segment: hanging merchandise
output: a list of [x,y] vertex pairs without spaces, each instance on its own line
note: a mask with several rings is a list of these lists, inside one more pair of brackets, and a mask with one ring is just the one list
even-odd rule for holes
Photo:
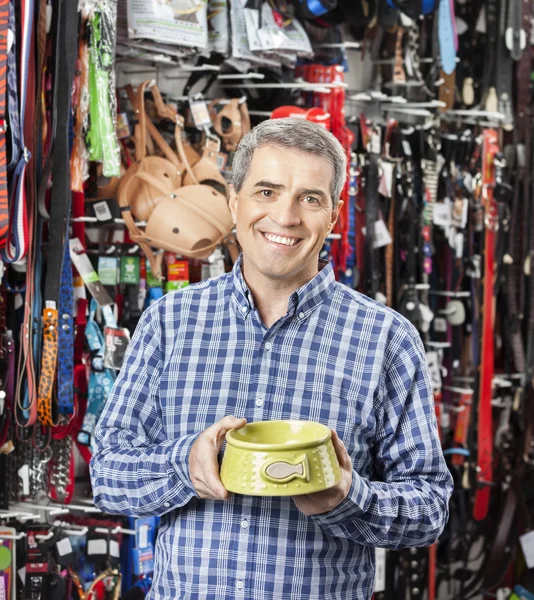
[[168,44],[177,44],[181,46],[190,46],[205,49],[208,44],[207,9],[207,2],[203,0],[173,0],[169,2],[152,2],[152,0],[125,0],[120,6],[124,11],[124,4],[127,4],[128,26],[128,37],[133,38],[141,38],[156,39]]
[[213,123],[213,127],[216,133],[222,140],[223,148],[228,152],[234,152],[243,136],[250,131],[250,119],[247,108],[246,97],[239,99],[232,99],[228,100],[222,99],[213,100],[208,107]]
[[[137,108],[139,115],[139,123],[136,127],[136,162],[132,164],[122,179],[118,191],[119,203],[132,239],[138,243],[149,260],[152,271],[157,278],[161,278],[163,253],[155,255],[151,246],[191,257],[206,258],[231,234],[232,222],[225,196],[209,185],[200,184],[197,175],[201,177],[207,170],[199,164],[204,161],[213,166],[211,170],[216,171],[215,163],[209,163],[205,153],[196,165],[196,174],[190,165],[182,145],[181,132],[183,122],[174,109],[164,104],[156,86],[152,85],[150,89],[155,99],[160,117],[166,117],[175,123],[175,140],[178,152],[177,155],[157,132],[145,112],[144,94],[149,82],[144,82],[137,90]],[[164,159],[157,156],[146,156],[146,132],[168,158]],[[147,222],[144,234],[135,223],[134,218]],[[187,221],[188,225],[185,229],[174,224]]]
[[231,270],[241,251],[228,206],[234,154],[243,137],[261,120],[297,117],[322,125],[340,141],[349,160],[339,219],[319,254],[332,263],[337,280],[404,315],[417,330],[425,347],[441,444],[455,482],[448,525],[439,541],[429,548],[376,549],[375,600],[470,600],[492,598],[511,600],[534,597],[534,467],[534,276],[534,206],[532,200],[532,0],[161,0],[55,0],[48,2],[0,0],[0,313],[0,598],[82,599],[146,597],[152,583],[158,518],[108,517],[94,508],[88,470],[95,428],[142,312],[164,296]]
[[88,70],[89,88],[89,121],[86,138],[90,161],[102,162],[104,177],[117,177],[120,173],[120,154],[116,132],[116,122],[115,79],[113,66],[115,51],[115,43],[116,3],[112,0],[107,2],[98,2],[98,8],[91,12],[88,19],[89,51],[89,66]]

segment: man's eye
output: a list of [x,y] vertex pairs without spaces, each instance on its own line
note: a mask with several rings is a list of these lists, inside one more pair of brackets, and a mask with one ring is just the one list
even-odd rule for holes
[[319,199],[315,197],[311,196],[308,196],[304,197],[305,202],[310,204],[317,203],[317,204],[319,203]]
[[267,198],[273,197],[272,196],[273,193],[272,190],[269,190],[265,189],[267,190],[261,190],[260,193],[263,196]]

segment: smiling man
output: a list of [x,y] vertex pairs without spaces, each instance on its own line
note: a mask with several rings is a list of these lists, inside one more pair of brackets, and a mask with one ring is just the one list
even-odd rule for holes
[[[432,394],[423,346],[415,328],[397,313],[335,281],[332,265],[319,259],[320,248],[336,222],[342,204],[339,198],[346,176],[346,158],[340,142],[318,125],[294,118],[262,122],[241,140],[233,162],[234,180],[229,204],[242,252],[232,272],[165,296],[145,312],[129,346],[124,364],[96,430],[96,447],[91,466],[96,505],[106,512],[133,515],[162,515],[156,548],[154,581],[148,599],[265,600],[369,600],[374,587],[374,548],[419,547],[435,543],[447,520],[452,481],[442,455],[436,427]],[[338,485],[323,492],[290,498],[230,495],[219,478],[219,457],[227,430],[244,426],[246,422],[279,419],[313,420],[330,426],[343,477]]]

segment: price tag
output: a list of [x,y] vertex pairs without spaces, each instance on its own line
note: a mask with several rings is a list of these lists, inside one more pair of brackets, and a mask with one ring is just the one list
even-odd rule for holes
[[118,558],[120,557],[120,550],[119,543],[115,540],[111,539],[113,540],[110,540],[110,553],[111,557]]
[[119,263],[118,258],[114,257],[104,256],[100,256],[98,262],[98,274],[101,281],[104,285],[108,285],[113,286],[118,283],[118,273]]
[[104,367],[110,368],[116,370],[120,370],[123,364],[124,358],[130,339],[129,329],[109,326],[104,327],[105,348],[104,355]]
[[211,119],[207,107],[206,102],[202,99],[189,99],[189,105],[191,112],[192,117],[196,127],[199,129],[202,129],[207,126],[211,126]]
[[467,223],[468,207],[468,200],[466,199],[456,198],[453,205],[451,215],[451,224],[455,227],[459,229],[465,228]]
[[439,366],[439,359],[437,351],[433,350],[426,353],[429,373],[433,388],[434,389],[441,389],[442,385],[441,373]]
[[118,139],[122,139],[130,137],[130,128],[127,113],[123,112],[117,115],[117,120],[116,131]]
[[446,201],[442,203],[435,203],[433,211],[433,221],[434,225],[438,226],[445,227],[449,226],[451,222],[451,209],[450,202]]
[[67,565],[74,565],[76,561],[76,558],[72,548],[71,543],[68,537],[64,537],[56,542],[56,558],[58,564]]
[[140,260],[138,256],[122,256],[120,262],[120,284],[127,284],[138,285],[140,281]]
[[520,542],[523,553],[527,567],[530,569],[534,567],[534,531],[530,531],[520,536]]
[[392,243],[392,239],[388,230],[383,220],[380,219],[375,222],[375,233],[374,248],[377,249],[388,245]]
[[459,259],[463,257],[464,243],[464,237],[463,233],[457,233],[454,238],[454,247],[456,258]]
[[384,592],[386,588],[386,550],[383,548],[375,548],[375,580],[374,591],[375,593]]
[[477,21],[475,29],[478,33],[484,34],[487,32],[487,28],[486,13],[485,6],[483,5],[480,11]]
[[445,318],[441,317],[435,317],[433,321],[434,329],[437,333],[445,333],[447,330],[447,321]]
[[393,171],[395,166],[393,163],[386,161],[382,161],[381,164],[382,175],[380,181],[379,189],[379,193],[386,197],[390,198],[392,197],[393,179]]
[[210,278],[219,277],[225,273],[224,258],[222,253],[220,249],[216,249],[214,253],[208,258],[208,260],[210,267]]
[[139,548],[142,549],[146,548],[148,545],[148,535],[149,527],[146,525],[141,525],[139,528]]
[[59,556],[63,557],[73,552],[72,547],[70,541],[68,537],[65,537],[57,542],[56,546]]
[[78,272],[82,278],[89,291],[98,304],[102,306],[113,304],[112,300],[102,284],[87,255],[79,239],[74,238],[69,241],[70,254],[71,259]]
[[104,223],[108,223],[113,221],[113,217],[110,209],[106,200],[101,200],[103,201],[96,202],[92,204],[96,217],[98,221]]
[[228,154],[225,153],[221,151],[219,151],[216,156],[216,160],[217,168],[220,170],[218,171],[225,172],[228,161]]
[[29,477],[29,465],[25,464],[18,471],[18,475],[21,480],[22,484],[22,495],[27,496],[30,494]]

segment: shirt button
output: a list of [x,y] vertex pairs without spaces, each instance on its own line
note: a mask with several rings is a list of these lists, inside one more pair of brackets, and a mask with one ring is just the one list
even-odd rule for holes
[[244,585],[245,584],[241,581],[237,581],[236,587],[240,590],[243,589]]
[[241,527],[244,529],[247,529],[249,525],[248,521],[247,520],[243,520],[241,523]]
[[270,342],[266,342],[265,344],[265,348],[266,350],[270,350],[272,347],[272,343]]
[[258,398],[256,401],[256,406],[261,407],[262,405],[263,407],[264,401],[262,398]]
[[165,502],[164,505],[165,507],[169,507],[171,506],[169,502]]
[[305,316],[304,312],[299,312],[299,318],[302,319],[305,317]]

